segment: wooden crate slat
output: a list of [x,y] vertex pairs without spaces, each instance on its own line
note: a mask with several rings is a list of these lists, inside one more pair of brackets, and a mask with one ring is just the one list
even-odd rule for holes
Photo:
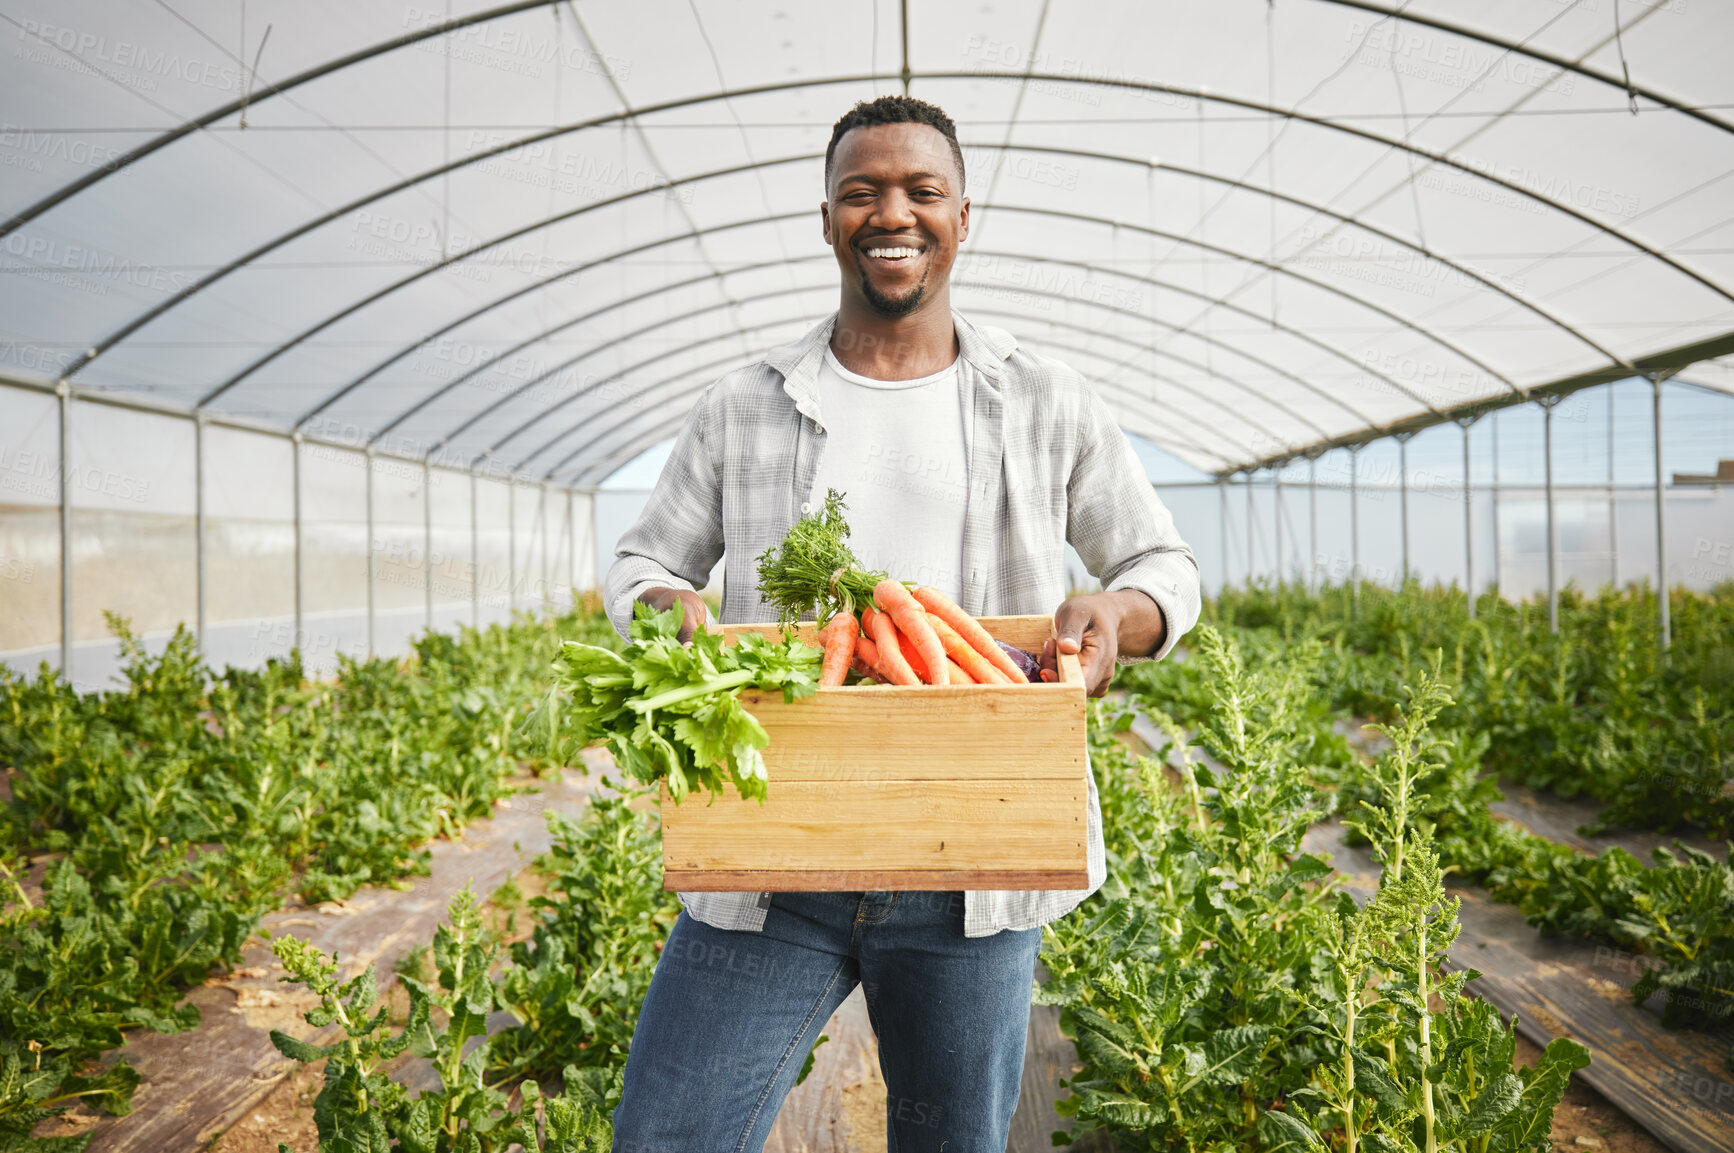
[[[1004,686],[847,688],[824,690],[824,700],[786,703],[778,693],[743,693],[742,703],[775,738],[764,753],[773,791],[792,781],[854,782],[877,779],[941,780],[1006,778],[1084,780],[1085,719],[1074,686],[1040,685],[1012,689]],[[863,743],[858,734],[893,731],[896,740]]]
[[665,889],[683,892],[819,892],[1009,890],[1081,890],[1089,887],[1087,867],[1073,869],[992,871],[976,869],[958,870],[729,870],[665,871]]
[[699,871],[978,870],[999,872],[1077,870],[1085,862],[1087,785],[1080,775],[1079,780],[859,781],[840,789],[830,783],[773,780],[766,803],[742,802],[732,790],[711,804],[695,796],[678,807],[663,799],[665,868],[677,874]]

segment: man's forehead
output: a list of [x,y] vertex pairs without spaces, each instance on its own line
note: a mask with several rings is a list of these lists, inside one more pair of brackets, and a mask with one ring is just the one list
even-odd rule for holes
[[947,138],[935,128],[926,124],[899,123],[852,128],[838,142],[833,164],[837,180],[868,175],[883,177],[889,176],[930,175],[953,181],[957,176],[957,164]]

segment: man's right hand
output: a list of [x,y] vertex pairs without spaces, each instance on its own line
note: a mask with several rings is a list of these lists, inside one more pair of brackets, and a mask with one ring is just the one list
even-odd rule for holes
[[644,591],[637,599],[659,613],[666,611],[678,603],[684,612],[677,638],[682,645],[690,642],[695,630],[703,625],[707,618],[707,607],[697,593],[690,590],[665,587],[654,587]]

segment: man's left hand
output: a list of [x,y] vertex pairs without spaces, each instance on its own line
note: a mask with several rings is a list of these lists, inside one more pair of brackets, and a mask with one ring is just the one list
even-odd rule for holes
[[1055,638],[1046,641],[1039,658],[1044,682],[1058,681],[1056,653],[1078,654],[1088,696],[1097,697],[1104,695],[1112,678],[1119,655],[1148,656],[1159,650],[1166,634],[1166,622],[1161,610],[1148,595],[1132,588],[1070,597],[1054,612]]

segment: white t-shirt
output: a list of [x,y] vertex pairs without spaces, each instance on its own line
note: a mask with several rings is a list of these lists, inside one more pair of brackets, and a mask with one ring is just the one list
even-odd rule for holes
[[846,500],[851,548],[865,567],[886,572],[894,579],[931,585],[954,599],[961,599],[963,534],[968,490],[964,429],[956,362],[936,374],[913,380],[883,381],[861,376],[845,368],[827,347],[818,376],[819,408],[827,434],[810,499],[816,512],[829,489],[837,489]]

